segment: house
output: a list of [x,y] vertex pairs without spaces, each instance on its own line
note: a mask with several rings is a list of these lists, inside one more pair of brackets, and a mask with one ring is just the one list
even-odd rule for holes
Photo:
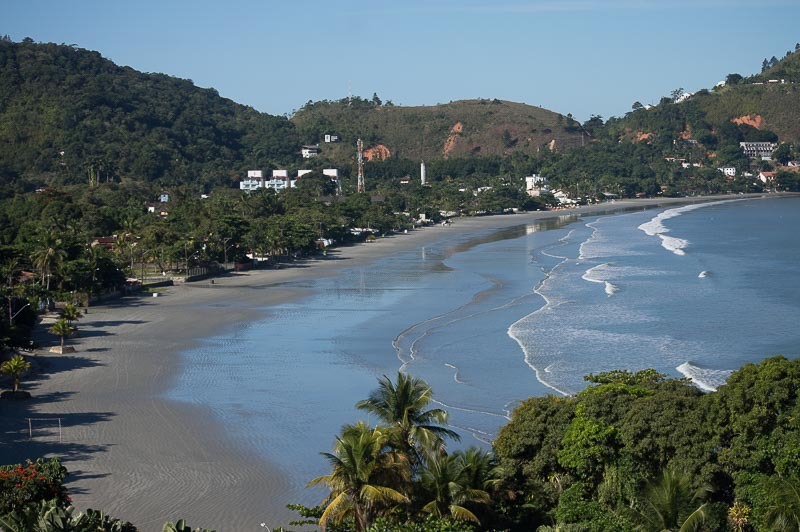
[[247,179],[243,180],[239,183],[240,190],[249,192],[260,188],[264,188],[263,170],[251,170],[247,172]]
[[299,179],[305,175],[306,175],[313,172],[312,170],[308,169],[301,169],[297,171],[297,179]]
[[775,178],[775,172],[769,172],[763,171],[759,173],[758,177],[762,182],[762,183],[766,184],[770,182],[773,182]]
[[318,156],[320,152],[320,149],[318,145],[306,145],[301,147],[301,154],[303,158],[308,159]]
[[746,157],[752,159],[771,160],[773,152],[777,149],[778,144],[773,142],[740,142],[740,147]]
[[735,177],[737,173],[737,171],[735,167],[722,167],[718,168],[718,170],[728,177]]
[[338,135],[330,134],[325,134],[324,137],[324,142],[329,143],[335,143],[339,142],[340,139]]
[[560,204],[567,205],[572,205],[576,204],[576,201],[572,199],[563,191],[559,190],[555,190],[553,193],[554,197],[558,200]]
[[116,236],[112,235],[113,236],[100,236],[94,237],[90,245],[91,247],[95,247],[99,246],[105,249],[111,249],[115,245],[117,240]]
[[167,193],[161,193],[159,197],[159,201],[162,203],[168,203],[169,201],[169,194]]
[[529,196],[536,197],[540,196],[543,193],[549,192],[549,182],[547,178],[533,173],[531,176],[525,176],[526,191]]
[[405,177],[400,178],[400,184],[404,185],[408,185],[410,183],[410,179],[411,179],[409,175],[403,176]]
[[328,176],[331,180],[336,181],[338,181],[339,177],[338,169],[335,169],[329,168],[327,169],[323,169],[323,174],[324,176]]
[[265,188],[265,183],[263,179],[247,179],[240,181],[239,186],[240,190],[248,192],[261,188]]
[[168,209],[167,205],[160,202],[150,203],[146,204],[148,212],[157,214],[162,218],[168,216]]

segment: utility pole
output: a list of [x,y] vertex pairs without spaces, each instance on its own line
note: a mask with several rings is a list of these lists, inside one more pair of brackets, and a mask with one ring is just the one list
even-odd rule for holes
[[363,157],[363,143],[360,137],[357,141],[357,192],[361,193],[365,192],[364,172]]

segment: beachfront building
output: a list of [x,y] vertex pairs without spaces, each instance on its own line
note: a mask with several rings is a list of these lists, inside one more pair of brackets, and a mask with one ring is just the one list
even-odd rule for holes
[[550,191],[548,178],[535,174],[525,177],[526,191],[529,196],[536,197],[540,196],[542,193],[546,193]]
[[558,200],[561,205],[570,206],[575,205],[578,203],[568,195],[565,191],[560,190],[556,190],[552,192],[556,200]]
[[777,149],[778,144],[773,142],[740,142],[740,147],[746,157],[750,159],[771,160],[773,152]]

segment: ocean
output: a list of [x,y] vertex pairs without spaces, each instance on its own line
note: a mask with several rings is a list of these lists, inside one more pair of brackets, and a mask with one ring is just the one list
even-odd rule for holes
[[405,371],[430,383],[436,403],[450,412],[451,425],[463,438],[450,447],[489,446],[517,403],[528,397],[547,394],[574,394],[585,387],[584,375],[615,369],[655,369],[671,377],[688,377],[702,390],[714,390],[737,367],[777,354],[793,357],[800,355],[800,285],[796,281],[800,259],[800,197],[741,199],[584,217],[570,215],[503,230],[443,240],[333,277],[303,282],[313,295],[297,302],[267,309],[265,313],[183,354],[185,371],[167,397],[209,407],[235,440],[282,468],[295,483],[285,502],[320,503],[322,491],[305,489],[305,482],[328,471],[320,451],[329,451],[342,425],[362,420],[377,422],[353,407],[376,387],[379,376]]

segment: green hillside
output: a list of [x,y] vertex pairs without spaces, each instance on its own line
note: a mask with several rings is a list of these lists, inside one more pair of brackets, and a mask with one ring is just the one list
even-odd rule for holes
[[358,98],[335,101],[309,102],[291,118],[304,142],[315,143],[323,141],[325,134],[338,134],[341,140],[339,145],[321,143],[323,155],[333,160],[351,159],[356,139],[362,137],[367,149],[381,144],[391,157],[414,159],[460,158],[472,156],[506,155],[517,152],[535,155],[545,149],[565,150],[585,142],[580,125],[570,118],[538,107],[498,100],[467,100],[432,106],[404,107],[381,103],[376,96],[371,101]]
[[95,52],[63,45],[35,43],[29,40],[19,43],[0,41],[0,178],[24,177],[46,184],[129,179],[161,182],[166,184],[195,183],[206,187],[230,183],[230,179],[248,168],[268,165],[272,161],[285,162],[299,157],[299,143],[291,123],[284,118],[267,115],[219,96],[215,90],[198,88],[190,81],[159,74],[144,74],[130,68],[118,66]]

